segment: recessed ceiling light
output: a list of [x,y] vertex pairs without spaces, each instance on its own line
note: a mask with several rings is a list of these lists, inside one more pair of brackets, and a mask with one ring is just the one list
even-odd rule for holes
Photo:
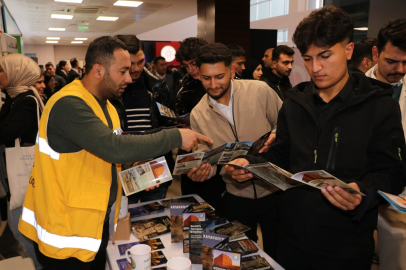
[[60,40],[60,37],[47,37],[47,40]]
[[82,41],[71,41],[71,43],[77,44],[82,43],[84,42]]
[[88,40],[88,38],[75,38],[75,40]]
[[67,29],[63,28],[49,28],[49,31],[64,31]]
[[115,6],[119,6],[132,7],[137,7],[143,3],[142,1],[116,1],[118,2],[114,3]]
[[96,19],[98,20],[111,21],[115,21],[120,18],[118,17],[112,17],[104,16],[100,16]]
[[47,40],[46,43],[58,43],[58,41],[53,41]]
[[73,17],[73,15],[69,15],[57,14],[53,14],[52,13],[51,18],[58,19],[72,19]]
[[84,1],[82,0],[53,0],[56,2],[60,2],[75,3],[81,3]]
[[364,31],[368,31],[368,27],[361,27],[357,28],[354,28],[354,30]]

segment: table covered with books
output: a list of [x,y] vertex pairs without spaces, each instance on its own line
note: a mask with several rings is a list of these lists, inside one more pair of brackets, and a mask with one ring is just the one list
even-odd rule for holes
[[[152,268],[156,270],[166,269],[166,261],[173,257],[185,257],[192,260],[192,270],[209,269],[239,269],[243,270],[266,269],[272,269],[279,270],[283,268],[242,233],[245,226],[241,224],[227,221],[223,218],[219,218],[205,207],[210,206],[197,195],[193,195],[129,205],[129,212],[132,216],[131,221],[132,232],[129,240],[123,240],[109,241],[107,248],[107,259],[110,270],[118,270],[131,269],[125,255],[126,250],[139,243],[148,244],[152,248],[151,258]],[[185,231],[190,228],[190,233]]]

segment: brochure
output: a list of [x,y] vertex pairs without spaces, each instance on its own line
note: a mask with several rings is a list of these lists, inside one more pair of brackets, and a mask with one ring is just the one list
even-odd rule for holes
[[171,203],[170,206],[170,214],[171,236],[171,243],[182,243],[183,241],[183,219],[182,215],[184,210],[185,209],[191,205],[191,203]]
[[168,263],[167,262],[167,259],[163,253],[162,251],[158,251],[154,252],[151,252],[151,266],[157,266]]
[[138,238],[138,239],[142,240],[146,240],[162,235],[171,231],[170,224],[170,220],[168,216],[162,216],[160,217],[159,217],[131,222],[133,231]]
[[401,212],[406,213],[406,202],[405,198],[387,193],[386,193],[382,191],[378,191],[379,194],[384,198],[393,206],[398,210]]
[[259,255],[253,255],[251,256],[250,256],[242,258],[241,263],[241,270],[258,270],[267,269],[274,270],[274,268],[270,265],[267,260]]
[[205,221],[205,212],[203,211],[195,211],[193,205],[191,205],[185,209],[184,210],[182,214],[183,224],[183,253],[189,253],[189,223],[195,221]]
[[215,225],[213,221],[191,221],[189,224],[189,259],[191,260],[192,264],[202,264],[203,241],[203,232],[212,232],[214,229],[214,225]]
[[221,234],[228,235],[230,239],[229,240],[237,239],[242,237],[246,234],[243,233],[251,229],[248,226],[244,225],[237,221],[233,221],[229,223],[227,223],[225,224],[215,228],[214,232],[218,234]]
[[213,249],[217,244],[221,242],[229,236],[225,235],[219,234],[206,230],[203,233],[202,238],[203,236],[202,243],[202,266],[203,270],[212,270],[213,268]]
[[118,173],[120,179],[126,196],[139,192],[146,189],[146,188],[172,180],[172,177],[165,159],[164,157],[161,157],[139,165],[123,171]]
[[196,211],[204,211],[206,215],[206,220],[210,220],[215,222],[215,225],[219,225],[223,224],[227,222],[226,217],[218,215],[215,210],[211,205],[206,202],[202,202],[198,203],[193,203],[193,210]]
[[172,119],[173,120],[178,124],[184,124],[188,126],[190,126],[190,114],[186,114],[181,116],[178,116],[174,111],[167,107],[157,102],[156,102],[159,111],[161,115],[161,116]]
[[242,257],[240,253],[221,250],[215,249],[213,249],[213,265],[212,269],[215,270],[237,270],[241,269],[241,259]]
[[125,251],[136,245],[143,244],[149,245],[151,248],[151,250],[163,249],[165,248],[160,238],[154,238],[156,239],[152,239],[140,242],[135,242],[118,245],[118,249],[121,257],[122,256],[125,255]]
[[249,239],[242,239],[233,241],[229,241],[229,237],[215,247],[216,248],[240,253],[244,256],[249,254],[256,253],[258,250],[257,246]]
[[135,219],[135,218],[146,215],[156,214],[164,212],[165,209],[162,205],[157,202],[153,202],[148,204],[137,207],[133,207],[128,209],[128,212],[130,212],[130,215],[131,219]]
[[250,172],[258,178],[266,183],[273,185],[284,191],[290,188],[307,185],[320,189],[329,186],[333,187],[337,186],[342,188],[353,194],[360,194],[365,197],[365,195],[356,189],[323,170],[307,171],[297,173],[293,175],[292,173],[288,172],[277,166],[269,162],[266,163],[252,164],[243,167],[233,164],[227,164],[238,169],[244,169]]
[[184,174],[194,167],[200,167],[200,165],[208,163],[212,165],[218,164],[223,165],[227,164],[230,161],[239,156],[248,154],[249,153],[252,155],[256,154],[263,146],[269,136],[272,132],[267,132],[254,142],[247,141],[239,142],[229,142],[219,146],[207,152],[196,152],[188,154],[182,155],[177,156],[173,173],[173,175]]
[[170,208],[170,204],[173,203],[197,203],[197,200],[192,196],[186,196],[188,197],[174,198],[173,198],[162,200],[159,202],[166,208]]

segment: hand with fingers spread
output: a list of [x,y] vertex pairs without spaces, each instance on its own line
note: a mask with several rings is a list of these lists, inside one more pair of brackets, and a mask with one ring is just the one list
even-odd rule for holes
[[206,180],[211,170],[211,165],[207,163],[206,164],[202,164],[198,170],[196,167],[195,167],[189,170],[187,174],[187,176],[191,179],[196,182],[202,182]]
[[[341,209],[346,211],[353,210],[361,203],[362,197],[360,194],[353,194],[337,186],[333,188],[332,186],[327,186],[329,187],[324,188],[321,190],[323,194],[329,201],[331,203],[335,206]],[[349,185],[358,190],[360,190],[357,184],[353,182],[354,183],[349,183]]]
[[270,147],[272,143],[275,139],[276,138],[275,134],[270,134],[267,140],[264,144],[264,145],[259,151],[259,153],[267,152]]
[[[243,182],[253,178],[253,174],[248,172],[247,171],[243,169],[239,169],[229,165],[226,165],[225,168],[226,172],[229,173],[232,177],[234,179],[240,182]],[[229,164],[235,164],[241,166],[245,166],[250,164],[248,160],[241,158],[239,158],[229,162]]]
[[205,136],[195,132],[189,129],[179,129],[180,134],[181,132],[182,141],[182,145],[181,149],[188,151],[190,151],[198,145],[198,140],[203,141],[209,144],[210,146],[213,142],[213,140]]

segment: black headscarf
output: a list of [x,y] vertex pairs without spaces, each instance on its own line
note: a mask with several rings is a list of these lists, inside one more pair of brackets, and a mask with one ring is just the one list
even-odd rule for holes
[[261,64],[261,61],[256,59],[250,59],[245,62],[245,70],[244,70],[242,75],[243,79],[249,79],[253,80],[253,73],[257,67]]

